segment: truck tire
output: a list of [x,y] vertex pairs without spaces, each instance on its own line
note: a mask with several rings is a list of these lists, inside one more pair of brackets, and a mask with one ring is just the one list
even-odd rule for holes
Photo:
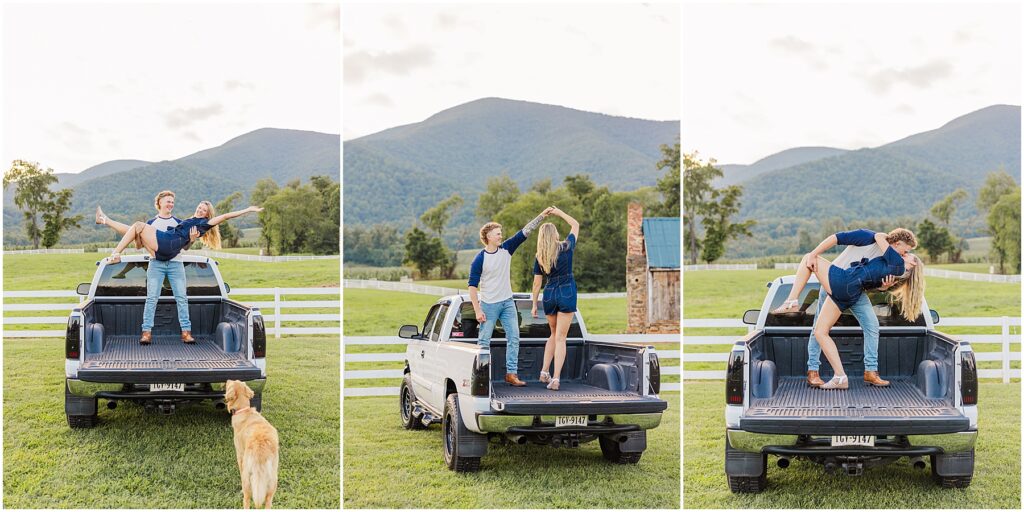
[[416,430],[425,428],[422,422],[422,415],[414,414],[415,396],[412,389],[410,374],[405,374],[402,384],[400,388],[399,397],[400,416],[403,427],[408,430]]
[[[944,488],[967,488],[970,484],[973,476],[974,458],[975,453],[973,449],[971,451],[962,453],[935,455],[931,456],[931,466],[932,476],[936,484]],[[951,473],[946,474],[947,470]]]
[[262,394],[258,394],[253,397],[250,401],[250,406],[258,412],[262,412]]
[[66,415],[68,424],[70,428],[76,429],[91,428],[95,427],[98,422],[98,418],[96,414],[91,415]]
[[616,464],[637,464],[642,456],[643,452],[623,452],[619,442],[607,436],[600,436],[599,441],[603,457],[607,460]]
[[466,457],[461,454],[460,446],[467,442],[478,441],[474,439],[466,439],[477,436],[482,437],[486,447],[486,437],[468,430],[463,422],[459,408],[457,393],[452,393],[446,399],[442,424],[444,455],[445,462],[449,469],[458,472],[477,472],[480,468],[480,457]]
[[[767,486],[767,454],[755,454],[734,450],[726,439],[726,473],[730,490],[734,493],[759,493],[765,490]],[[748,468],[742,474],[731,474],[730,469],[733,465]],[[750,468],[760,466],[760,474],[756,476],[750,476]]]

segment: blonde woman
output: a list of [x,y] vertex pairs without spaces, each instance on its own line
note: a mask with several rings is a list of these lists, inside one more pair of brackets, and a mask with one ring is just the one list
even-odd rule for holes
[[[577,288],[572,271],[573,255],[579,231],[579,222],[556,207],[552,207],[551,214],[559,216],[570,225],[570,232],[565,241],[560,241],[558,231],[554,224],[546,223],[540,226],[534,270],[535,275],[532,293],[532,316],[537,317],[537,301],[542,282],[547,276],[547,283],[544,288],[543,308],[549,324],[551,334],[545,345],[543,364],[540,374],[540,382],[548,384],[547,389],[558,390],[560,373],[566,357],[566,342],[567,334],[576,310]],[[547,371],[554,361],[553,375]]]
[[194,228],[206,246],[218,250],[221,245],[219,230],[217,225],[226,220],[252,212],[263,211],[261,207],[251,206],[242,210],[216,215],[211,202],[203,201],[197,207],[193,217],[185,220],[172,229],[165,231],[158,230],[151,225],[141,222],[132,224],[109,258],[108,262],[115,263],[120,261],[121,252],[133,241],[145,248],[157,261],[167,261],[173,259],[191,241],[190,232]]
[[[813,273],[817,276],[822,289],[828,294],[816,319],[813,333],[834,371],[835,375],[830,381],[819,386],[823,389],[848,389],[849,383],[834,341],[828,333],[838,320],[843,310],[850,308],[859,300],[866,290],[880,288],[889,276],[901,276],[899,282],[889,291],[893,301],[900,303],[902,314],[908,321],[914,321],[919,315],[924,296],[923,266],[919,258],[909,253],[917,244],[915,235],[908,230],[900,228],[888,233],[876,233],[866,229],[835,233],[822,242],[811,252],[805,255],[798,268],[795,281],[786,300],[771,314],[788,314],[798,312],[800,305],[797,299]],[[881,252],[881,256],[852,263],[848,269],[839,268],[819,255],[835,245],[867,246],[873,243],[877,244]]]

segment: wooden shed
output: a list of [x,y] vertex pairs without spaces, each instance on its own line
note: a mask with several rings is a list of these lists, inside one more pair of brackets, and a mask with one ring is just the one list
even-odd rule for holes
[[627,287],[628,333],[679,333],[681,305],[680,282],[681,275],[680,258],[680,219],[676,217],[660,217],[644,218],[642,206],[633,202],[628,206],[627,239]]

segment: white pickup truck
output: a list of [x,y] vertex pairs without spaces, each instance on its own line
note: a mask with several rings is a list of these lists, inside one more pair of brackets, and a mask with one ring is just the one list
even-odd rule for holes
[[422,429],[433,423],[443,423],[445,463],[456,472],[478,471],[481,459],[486,453],[489,439],[506,438],[518,444],[533,443],[571,448],[598,438],[605,459],[620,464],[637,463],[646,447],[646,430],[657,427],[668,402],[660,399],[660,363],[653,347],[594,341],[588,338],[582,318],[577,311],[568,334],[566,359],[558,391],[549,391],[539,380],[545,342],[550,333],[546,318],[532,318],[529,295],[517,294],[515,298],[520,320],[519,377],[529,384],[525,387],[512,387],[504,382],[506,340],[501,324],[496,327],[488,350],[477,344],[479,326],[468,295],[442,297],[428,312],[422,326],[404,325],[398,335],[408,340],[403,381],[399,396],[401,420],[406,429]]
[[[818,282],[808,283],[800,298],[800,314],[776,315],[768,313],[783,303],[792,286],[793,276],[785,276],[768,283],[768,293],[760,310],[748,310],[742,320],[756,328],[734,345],[729,356],[725,390],[725,469],[732,492],[761,492],[766,485],[768,455],[776,456],[778,468],[787,468],[794,457],[822,464],[826,471],[858,476],[868,467],[892,463],[906,456],[913,467],[924,470],[928,456],[934,480],[941,486],[962,488],[970,485],[974,464],[974,447],[978,432],[978,378],[974,354],[969,344],[934,330],[939,316],[924,303],[916,321],[907,322],[883,292],[869,292],[880,327],[878,371],[891,384],[881,388],[864,384],[864,339],[858,322],[849,311],[845,312],[831,332],[850,382],[849,390],[823,390],[808,386],[805,380],[808,340],[820,296]],[[821,378],[827,381],[833,373],[822,355]]]
[[266,382],[266,335],[260,310],[228,299],[229,286],[220,277],[216,261],[204,256],[180,255],[174,259],[184,263],[190,317],[195,344],[186,345],[181,342],[177,311],[169,285],[165,279],[156,310],[152,344],[143,346],[138,343],[146,294],[146,274],[150,256],[130,254],[114,265],[100,260],[92,282],[79,284],[78,293],[86,299],[73,309],[67,324],[65,351],[65,412],[71,428],[89,428],[96,425],[98,399],[105,399],[110,410],[120,402],[134,402],[165,414],[171,414],[179,404],[211,400],[221,409],[225,380],[244,380],[256,393],[251,402],[254,408],[261,410],[263,389]]

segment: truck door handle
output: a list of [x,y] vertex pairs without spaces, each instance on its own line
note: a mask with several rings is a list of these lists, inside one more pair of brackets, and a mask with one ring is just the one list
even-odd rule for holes
[[425,350],[421,350],[421,358],[424,358],[425,356]]

